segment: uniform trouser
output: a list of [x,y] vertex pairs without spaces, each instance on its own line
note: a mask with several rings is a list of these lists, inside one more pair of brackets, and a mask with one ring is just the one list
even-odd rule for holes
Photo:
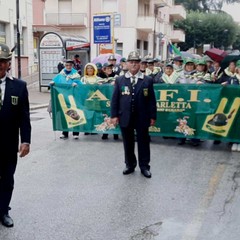
[[[67,137],[68,137],[69,133],[70,132],[67,132],[63,131],[62,134]],[[73,136],[79,136],[79,132],[73,132]]]
[[0,214],[7,214],[9,209],[9,206],[11,199],[14,186],[14,174],[16,169],[17,161],[17,153],[12,153],[10,154],[6,154],[2,156],[1,155],[0,166]]
[[[148,130],[148,128],[143,128],[137,127],[136,130],[137,137],[138,153],[138,158],[139,166],[141,170],[150,170],[150,164],[149,166],[150,160],[150,140]],[[135,168],[137,164],[136,156],[134,151],[135,147],[135,143],[134,128],[132,127],[127,127],[125,128],[121,127],[124,149],[125,157],[125,161],[126,167],[131,168]]]

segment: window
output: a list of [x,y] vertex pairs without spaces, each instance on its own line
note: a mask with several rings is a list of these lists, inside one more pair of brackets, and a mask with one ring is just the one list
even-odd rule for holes
[[121,55],[122,57],[123,51],[123,43],[117,43],[116,46],[116,53]]
[[143,16],[147,17],[145,16],[150,16],[150,1],[148,0],[139,0],[138,5],[138,14],[139,16]]
[[148,55],[148,42],[146,41],[144,41],[143,46],[144,56]]
[[72,22],[72,0],[59,0],[58,7],[58,11],[59,15],[58,20],[58,24],[71,24]]
[[5,24],[4,23],[0,23],[0,43],[6,43],[6,35]]
[[137,40],[137,50],[140,54],[141,50],[141,40]]

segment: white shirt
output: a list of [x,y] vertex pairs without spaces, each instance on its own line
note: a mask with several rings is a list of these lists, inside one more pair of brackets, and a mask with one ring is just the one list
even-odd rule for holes
[[2,83],[0,85],[2,91],[1,96],[2,94],[2,104],[4,100],[5,91],[6,87],[6,77],[10,78],[12,81],[13,79],[8,73],[2,78],[1,79]]
[[2,83],[0,85],[1,90],[2,104],[3,102],[5,93],[6,83],[6,74],[2,79],[1,77],[1,81]]
[[[135,78],[135,83],[136,85],[138,81],[138,77],[139,78],[143,79],[144,78],[144,74],[143,73],[139,71],[135,76],[134,74]],[[125,75],[126,78],[131,78],[131,84],[133,80],[133,78],[132,80],[133,75],[128,71]]]

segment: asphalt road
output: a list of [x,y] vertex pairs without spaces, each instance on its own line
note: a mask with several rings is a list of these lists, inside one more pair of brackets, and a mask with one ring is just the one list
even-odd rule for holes
[[81,132],[79,140],[74,140],[71,135],[68,140],[59,140],[60,132],[54,133],[51,129],[51,121],[45,108],[32,112],[33,141],[31,147],[31,155],[19,160],[15,180],[15,189],[11,205],[12,209],[10,214],[14,220],[15,226],[11,230],[0,225],[0,240],[151,240],[239,240],[240,232],[239,224],[240,220],[240,206],[239,188],[240,166],[240,153],[232,153],[228,144],[213,145],[212,141],[204,141],[200,147],[193,147],[188,144],[179,147],[176,140],[157,137],[152,137],[151,150],[152,158],[151,165],[152,179],[146,179],[140,173],[139,169],[129,176],[121,175],[124,167],[123,158],[123,148],[121,139],[117,141],[113,140],[112,135],[108,141],[101,140],[101,135],[92,135],[84,136]]

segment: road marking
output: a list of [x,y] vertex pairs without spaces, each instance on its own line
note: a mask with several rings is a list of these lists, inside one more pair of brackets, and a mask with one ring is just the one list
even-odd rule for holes
[[187,226],[183,235],[182,240],[196,240],[202,227],[205,215],[212,201],[218,186],[227,167],[227,165],[225,164],[219,164],[215,170],[210,180],[209,181],[208,188],[201,201],[199,207],[196,211],[192,220]]

